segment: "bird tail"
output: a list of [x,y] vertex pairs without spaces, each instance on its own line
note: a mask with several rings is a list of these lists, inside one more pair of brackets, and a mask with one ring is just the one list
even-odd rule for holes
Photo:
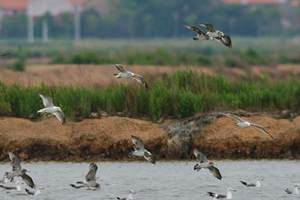
[[244,181],[240,181],[243,185],[247,186],[247,183]]

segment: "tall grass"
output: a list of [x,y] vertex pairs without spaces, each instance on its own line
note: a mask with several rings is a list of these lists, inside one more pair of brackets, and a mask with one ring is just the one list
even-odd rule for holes
[[232,81],[220,76],[210,76],[197,74],[188,70],[187,72],[179,72],[169,75],[162,80],[152,82],[148,90],[136,85],[120,86],[115,85],[104,88],[62,87],[50,87],[43,85],[36,87],[25,88],[17,85],[11,86],[0,84],[0,114],[21,117],[28,117],[35,114],[38,109],[42,107],[42,102],[38,95],[40,93],[51,96],[57,106],[61,106],[67,116],[71,119],[75,119],[89,116],[91,112],[105,111],[111,114],[115,114],[120,112],[131,116],[146,117],[153,120],[157,120],[163,116],[171,116],[179,118],[190,116],[198,112],[215,111],[237,109],[243,109],[253,111],[271,111],[285,109],[297,109],[300,104],[300,80],[281,81],[279,80],[242,80]]

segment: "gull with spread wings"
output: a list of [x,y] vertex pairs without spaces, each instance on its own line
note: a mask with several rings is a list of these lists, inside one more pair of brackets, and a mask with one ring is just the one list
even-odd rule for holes
[[222,179],[222,176],[218,168],[215,167],[213,162],[208,160],[206,156],[202,152],[197,149],[194,149],[193,151],[194,155],[199,162],[194,166],[194,170],[199,171],[204,168],[208,169],[213,176],[220,180]]
[[78,189],[86,187],[89,189],[95,190],[100,188],[100,183],[99,185],[96,181],[96,176],[98,168],[97,164],[93,163],[90,163],[89,168],[89,170],[86,176],[85,177],[85,181],[80,181],[76,182],[76,186],[75,184],[70,184],[71,187]]
[[127,70],[123,65],[117,64],[115,65],[116,69],[120,72],[116,74],[113,75],[117,78],[119,78],[132,79],[136,81],[140,84],[141,84],[146,88],[148,88],[148,84],[147,83],[144,79],[144,77],[138,74],[136,74],[132,72]]
[[54,115],[63,125],[65,122],[65,116],[61,108],[53,104],[53,101],[51,97],[45,96],[41,94],[39,94],[43,102],[43,104],[45,108],[38,110],[38,113],[46,113]]
[[261,132],[269,136],[273,139],[275,138],[266,130],[266,128],[258,124],[250,122],[236,115],[227,113],[221,113],[221,114],[234,120],[235,120],[238,127],[243,128],[253,127],[257,129]]
[[144,157],[145,159],[153,164],[157,163],[156,162],[155,157],[153,156],[151,152],[146,149],[145,148],[143,141],[139,138],[135,136],[131,136],[132,141],[134,145],[134,151],[133,151],[129,154],[135,156],[140,157]]

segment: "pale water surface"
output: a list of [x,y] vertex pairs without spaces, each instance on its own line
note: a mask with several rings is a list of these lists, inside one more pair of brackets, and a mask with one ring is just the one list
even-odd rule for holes
[[[128,190],[133,189],[136,193],[135,198],[142,200],[190,200],[199,199],[203,200],[210,199],[206,193],[209,191],[225,193],[228,186],[238,190],[233,195],[233,199],[248,200],[294,200],[300,199],[300,196],[290,195],[285,194],[284,189],[291,186],[295,183],[300,183],[300,161],[261,161],[218,161],[217,164],[224,178],[222,181],[217,180],[205,170],[198,172],[193,171],[193,166],[196,162],[158,162],[155,166],[149,163],[137,162],[128,163],[126,162],[98,162],[99,167],[98,176],[102,188],[98,191],[89,191],[85,189],[81,189],[77,190],[70,187],[69,184],[83,179],[88,169],[88,163],[49,163],[45,162],[37,163],[24,163],[23,167],[30,170],[30,174],[34,179],[41,191],[40,195],[32,197],[27,195],[23,192],[12,192],[8,193],[0,188],[0,200],[7,200],[39,199],[44,200],[96,200],[115,199],[116,196],[127,196]],[[240,184],[239,180],[254,181],[258,178],[264,178],[261,188],[247,188]],[[1,174],[10,169],[9,163],[0,165],[0,172]]]

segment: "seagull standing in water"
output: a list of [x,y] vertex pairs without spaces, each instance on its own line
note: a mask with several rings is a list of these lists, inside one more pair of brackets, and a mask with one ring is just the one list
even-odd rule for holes
[[258,179],[256,182],[257,183],[248,183],[244,181],[240,181],[241,183],[247,187],[261,187],[261,183]]
[[273,139],[275,138],[265,129],[266,128],[258,124],[247,121],[238,116],[233,114],[223,113],[221,114],[232,119],[236,121],[238,127],[239,126],[241,128],[247,128],[252,126],[253,127],[257,129],[261,132],[269,136]]
[[207,155],[205,155],[197,149],[194,149],[193,154],[194,152],[194,155],[199,162],[194,166],[194,170],[199,171],[203,168],[207,168],[212,174],[215,177],[220,180],[222,179],[222,176],[218,168],[215,167],[213,162],[209,161],[208,160],[206,156]]
[[138,74],[136,74],[132,72],[125,69],[125,67],[119,64],[117,64],[115,65],[116,69],[120,72],[116,74],[113,75],[117,78],[119,78],[132,79],[136,81],[140,84],[141,84],[146,88],[148,88],[148,84],[147,83],[144,79],[144,77]]
[[54,115],[63,125],[65,122],[65,116],[61,108],[57,106],[54,105],[53,102],[52,98],[50,97],[45,96],[41,94],[39,94],[43,102],[43,104],[45,108],[38,110],[38,113],[48,113]]
[[80,181],[76,182],[76,186],[75,184],[70,184],[70,186],[77,189],[87,187],[89,189],[95,190],[100,188],[100,183],[99,185],[96,181],[96,176],[98,168],[98,166],[94,163],[90,163],[89,168],[89,170],[86,176],[85,177],[85,181]]
[[227,35],[223,32],[215,29],[213,25],[211,24],[201,24],[198,26],[184,26],[188,29],[196,33],[196,36],[193,37],[194,40],[215,40],[220,42],[227,47],[232,48],[232,42],[230,36]]
[[212,192],[208,192],[208,194],[209,196],[214,198],[215,199],[232,199],[233,197],[232,192],[237,191],[231,188],[229,188],[227,189],[227,193],[226,195],[218,194]]
[[156,162],[155,158],[152,154],[151,152],[146,149],[145,148],[143,141],[139,138],[135,136],[131,136],[133,144],[134,144],[134,151],[133,151],[129,154],[135,156],[140,157],[144,157],[145,159],[153,164],[157,163]]
[[123,198],[117,197],[118,200],[134,200],[133,195],[135,194],[133,190],[130,190],[128,196]]
[[288,194],[292,194],[299,195],[300,194],[299,190],[300,186],[299,184],[295,184],[294,187],[294,189],[292,190],[288,188],[285,189],[285,192]]

